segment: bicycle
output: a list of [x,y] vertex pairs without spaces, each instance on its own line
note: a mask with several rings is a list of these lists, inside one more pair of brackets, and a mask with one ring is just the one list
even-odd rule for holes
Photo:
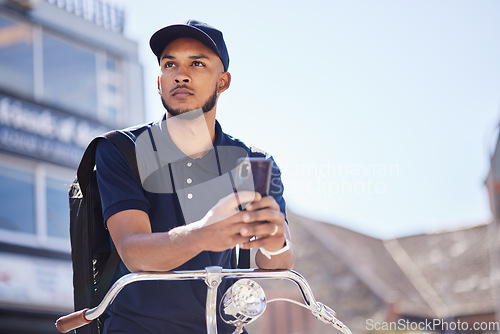
[[[325,323],[330,325],[345,334],[352,334],[348,327],[338,320],[334,311],[329,307],[321,303],[317,302],[307,281],[302,275],[295,271],[248,269],[243,270],[229,269],[214,266],[205,268],[205,270],[188,271],[152,272],[130,273],[117,280],[107,293],[99,305],[91,309],[87,308],[80,310],[59,318],[56,322],[56,327],[63,334],[87,324],[100,317],[118,294],[125,286],[134,282],[156,280],[204,280],[207,286],[206,317],[207,334],[217,334],[217,291],[222,279],[238,279],[225,293],[220,303],[219,313],[223,321],[236,326],[234,334],[242,333],[243,326],[256,320],[265,310],[267,303],[274,301],[285,301],[294,303],[310,310],[315,317]],[[262,287],[252,279],[286,279],[294,282],[301,291],[304,303],[284,298],[267,301]]]

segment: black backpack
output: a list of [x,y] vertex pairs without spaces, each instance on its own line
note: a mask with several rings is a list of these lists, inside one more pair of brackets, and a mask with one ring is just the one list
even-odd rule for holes
[[[92,140],[85,151],[77,171],[77,176],[71,185],[69,191],[71,252],[73,268],[74,305],[76,311],[85,308],[92,308],[98,305],[112,284],[114,276],[120,260],[119,256],[115,248],[111,245],[109,233],[105,228],[102,212],[101,200],[98,188],[95,170],[95,155],[97,144],[100,140],[109,140],[124,154],[135,176],[139,179],[139,175],[135,153],[135,143],[125,133],[118,131],[111,131]],[[79,334],[93,334],[101,332],[101,321],[95,321],[75,331]]]
[[[95,169],[95,156],[97,144],[101,140],[109,140],[120,150],[127,160],[134,175],[140,179],[135,152],[135,142],[122,131],[111,131],[92,140],[86,149],[84,153],[77,171],[77,176],[71,185],[69,191],[70,217],[70,230],[71,252],[73,268],[74,307],[76,311],[86,308],[92,308],[98,305],[114,282],[114,277],[120,261],[119,255],[111,243],[109,233],[105,227]],[[249,250],[240,250],[238,258],[234,248],[231,260],[233,268],[250,268],[250,255]],[[99,320],[91,323],[76,330],[77,334],[96,334],[101,333],[102,315]]]

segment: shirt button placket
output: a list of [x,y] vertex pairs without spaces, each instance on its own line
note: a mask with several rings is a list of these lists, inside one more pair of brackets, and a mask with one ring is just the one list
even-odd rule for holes
[[[187,197],[190,201],[193,197],[193,194],[192,193],[189,193],[188,192]],[[194,164],[190,161],[188,161],[186,164],[187,167],[189,168]],[[192,183],[192,179],[191,178],[187,178],[187,181],[186,179],[187,184],[191,184]]]
[[[188,193],[187,196],[187,197],[190,201],[193,197],[193,194],[192,193]],[[190,161],[186,163],[186,165],[188,168],[192,166],[193,163]],[[186,184],[190,184],[192,183],[192,179],[191,178],[187,178],[186,182],[188,183]]]

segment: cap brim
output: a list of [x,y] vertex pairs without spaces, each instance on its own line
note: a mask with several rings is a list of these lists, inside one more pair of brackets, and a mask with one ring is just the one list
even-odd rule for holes
[[157,57],[159,62],[162,53],[166,46],[171,42],[176,39],[185,37],[186,38],[192,38],[197,40],[201,42],[205,45],[209,47],[220,57],[215,43],[210,36],[201,30],[197,28],[187,25],[180,24],[168,26],[159,30],[153,34],[150,40],[150,46],[153,52]]

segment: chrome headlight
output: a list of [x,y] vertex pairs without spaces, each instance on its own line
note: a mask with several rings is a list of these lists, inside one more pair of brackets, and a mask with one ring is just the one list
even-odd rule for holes
[[240,279],[229,288],[225,293],[221,301],[220,309],[220,314],[223,321],[234,326],[241,327],[255,320],[265,311],[266,305],[266,299],[264,291],[260,285],[254,281],[249,279]]

